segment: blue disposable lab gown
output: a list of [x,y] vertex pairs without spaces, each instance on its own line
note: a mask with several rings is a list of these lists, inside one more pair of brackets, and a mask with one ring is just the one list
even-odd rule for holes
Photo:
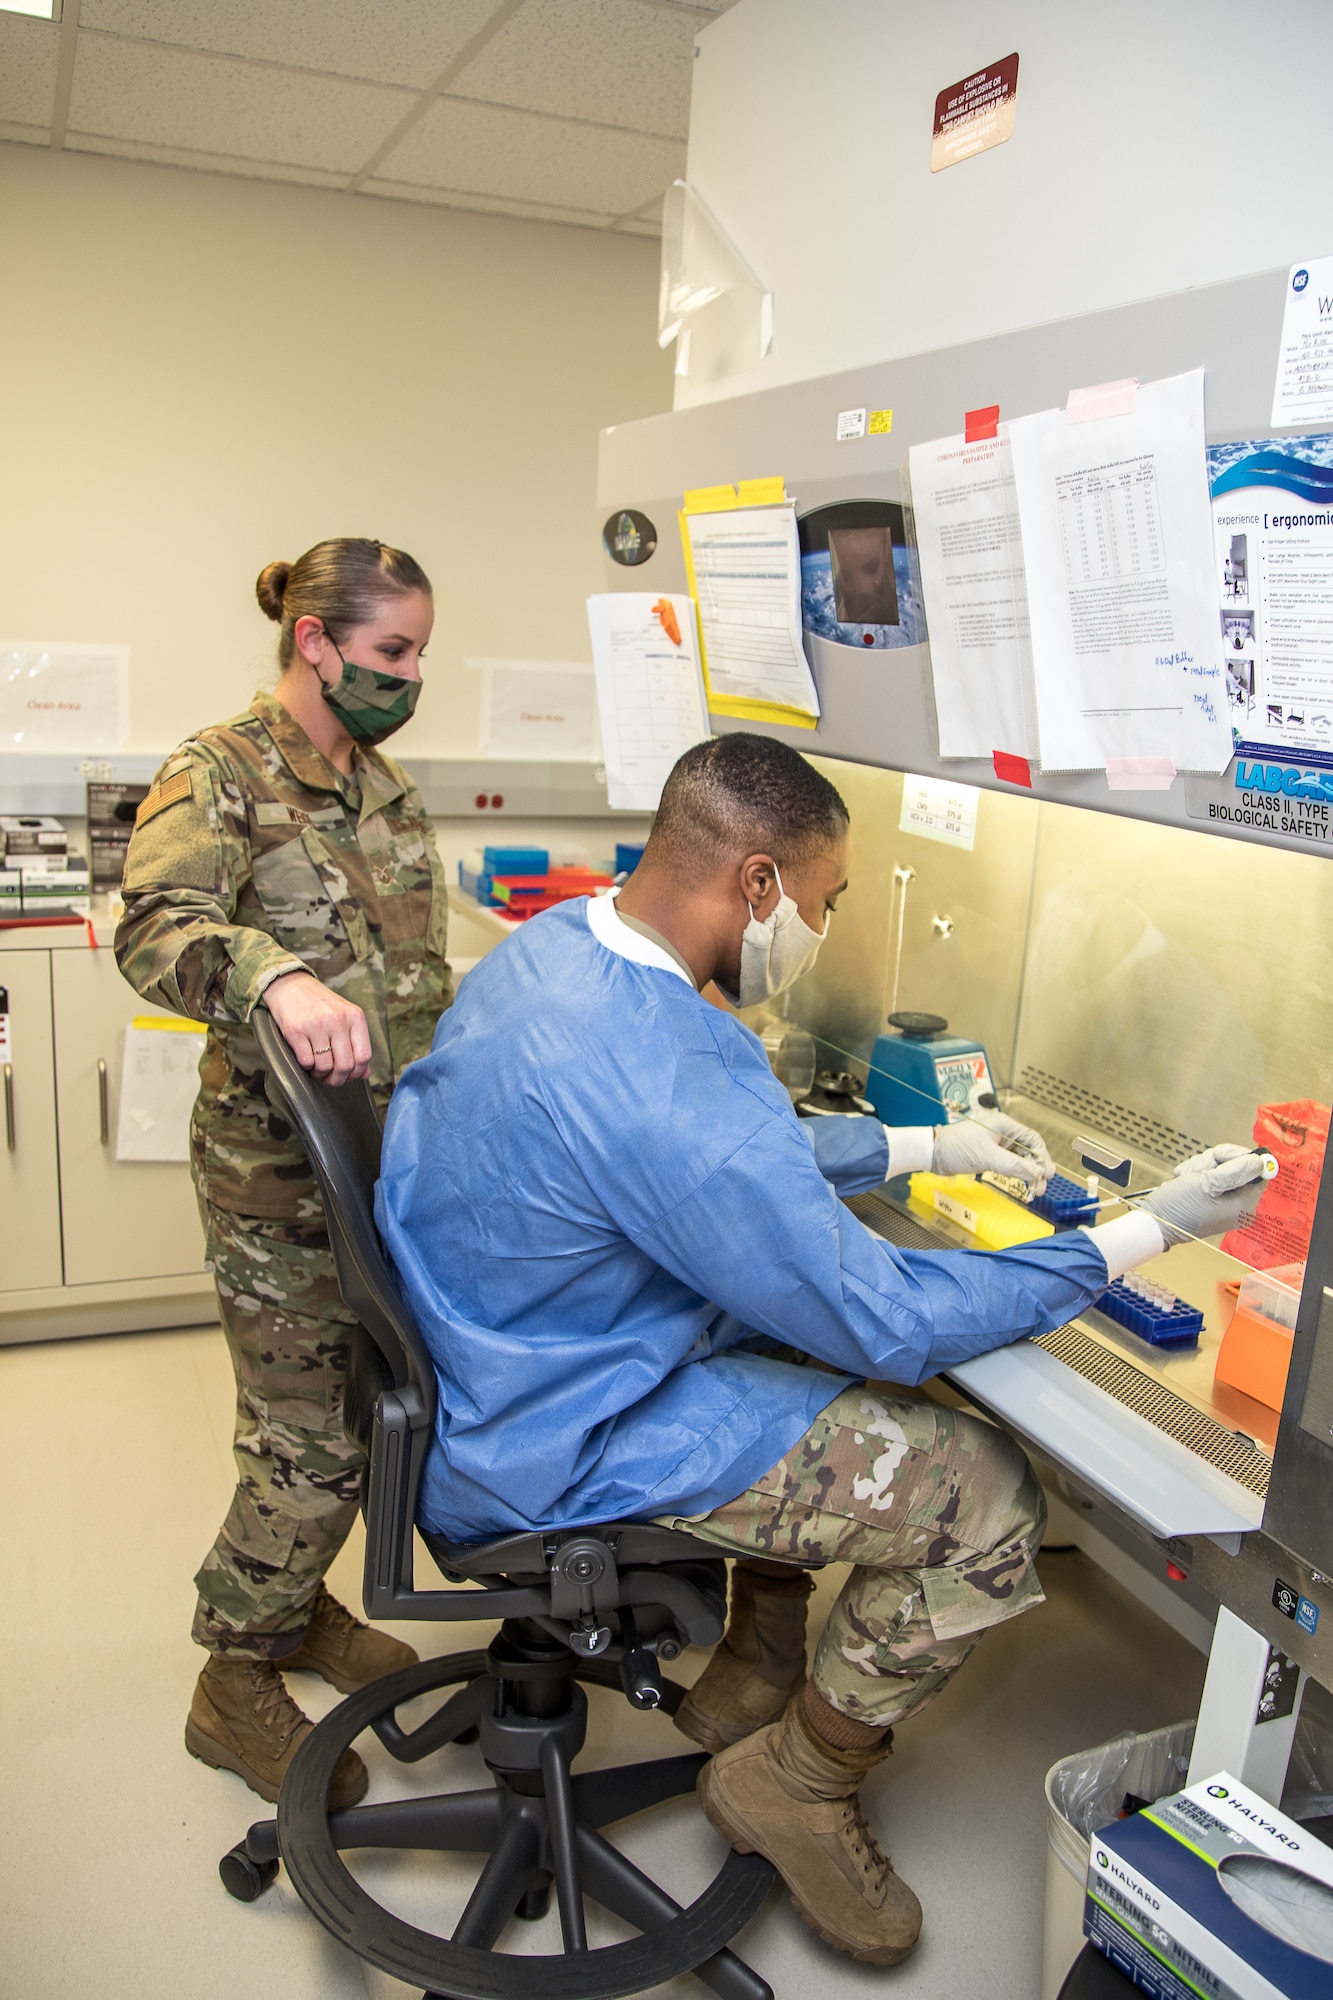
[[[581,899],[534,918],[470,972],[436,1030],[431,1053],[407,1069],[389,1105],[376,1216],[439,1374],[439,1410],[419,1507],[422,1524],[458,1541],[534,1527],[703,1512],[735,1496],[783,1455],[850,1378],[916,1384],[951,1364],[1065,1322],[1106,1286],[1107,1265],[1084,1231],[1004,1252],[900,1251],[867,1230],[836,1196],[879,1184],[887,1165],[884,1130],[871,1118],[798,1120],[756,1037],[669,970],[624,959],[592,935]],[[744,1348],[758,1337],[795,1346],[824,1366],[796,1366]]]

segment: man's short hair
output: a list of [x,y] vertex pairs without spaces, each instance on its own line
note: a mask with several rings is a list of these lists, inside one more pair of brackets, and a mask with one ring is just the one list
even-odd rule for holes
[[678,760],[665,784],[647,852],[697,876],[709,874],[731,859],[755,853],[769,853],[779,865],[798,862],[841,841],[849,823],[848,809],[835,787],[795,750],[779,741],[751,733],[732,733],[695,745]]

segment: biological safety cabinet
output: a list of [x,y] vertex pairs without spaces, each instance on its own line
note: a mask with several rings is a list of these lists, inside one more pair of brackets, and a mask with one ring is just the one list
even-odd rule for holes
[[187,1164],[117,1161],[115,1144],[125,1026],[135,1017],[153,1012],[122,979],[110,947],[111,925],[94,925],[95,946],[84,923],[32,930],[0,930],[0,987],[3,991],[3,1107],[0,1111],[0,1344],[72,1335],[201,1323],[215,1317],[211,1282],[203,1268],[203,1236]]
[[[1203,368],[1207,468],[1244,466],[1249,481],[1286,476],[1268,439],[1288,273],[1276,271],[679,411],[603,432],[595,520],[604,589],[677,593],[689,587],[677,512],[754,504],[777,483],[795,505],[803,647],[819,702],[818,726],[714,701],[713,730],[760,729],[813,757],[851,808],[851,880],[817,964],[784,1003],[848,1102],[878,1099],[901,1123],[938,1123],[942,1098],[888,1018],[934,1015],[985,1057],[1002,1109],[1043,1132],[1061,1173],[1079,1181],[1081,1135],[1134,1163],[1131,1191],[1143,1190],[1207,1144],[1253,1140],[1263,1117],[1292,1134],[1285,1191],[1297,1184],[1298,1145],[1327,1135],[1333,1064],[1327,1021],[1333,954],[1333,693],[1305,713],[1256,696],[1254,636],[1270,611],[1285,641],[1301,623],[1301,590],[1324,591],[1313,545],[1306,571],[1285,570],[1282,601],[1253,598],[1261,532],[1234,523],[1216,579],[1219,651],[1239,741],[1226,769],[1048,769],[999,742],[988,755],[942,759],[928,592],[919,587],[909,450],[995,434],[972,423],[1067,409],[1087,384],[1123,392]],[[1014,1430],[1078,1523],[1095,1521],[1097,1560],[1134,1566],[1135,1588],[1212,1652],[1195,1749],[1195,1776],[1226,1768],[1272,1801],[1279,1796],[1304,1672],[1333,1687],[1333,1174],[1327,1164],[1312,1238],[1318,1161],[1311,1157],[1304,1222],[1308,1258],[1282,1415],[1217,1374],[1217,1356],[1247,1264],[1290,1264],[1290,1246],[1264,1257],[1260,1227],[1222,1244],[1187,1244],[1144,1268],[1154,1312],[1190,1319],[1198,1335],[1157,1347],[1134,1331],[1138,1294],[1119,1316],[1091,1308],[1065,1327],[950,1370],[949,1387]],[[892,1184],[849,1204],[868,1226],[902,1248],[977,1247],[964,1228]],[[854,507],[859,547],[878,537],[883,593],[830,610],[830,540]],[[1333,531],[1333,422],[1308,442],[1315,525]],[[1330,729],[1328,754],[1262,747],[1297,725]],[[629,513],[653,550],[629,567],[608,529]],[[1078,509],[1125,468],[1107,465],[1069,497],[1083,534],[1097,523]],[[1293,1699],[1276,1714],[1261,1697],[1278,1661]],[[1307,618],[1308,658],[1320,657],[1327,616],[1317,600]],[[880,426],[843,422],[871,410]]]

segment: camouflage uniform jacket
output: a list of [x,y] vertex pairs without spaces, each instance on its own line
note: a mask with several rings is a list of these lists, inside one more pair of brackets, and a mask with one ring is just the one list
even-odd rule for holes
[[402,1068],[428,1051],[436,1022],[453,997],[446,956],[446,883],[422,800],[399,765],[377,750],[357,749],[351,779],[338,772],[273,696],[259,692],[243,715],[192,736],[166,761],[139,810],[124,873],[125,912],[114,943],[121,972],[143,997],[209,1025],[191,1134],[192,1165],[199,1192],[214,1207],[263,1219],[319,1215],[309,1164],[289,1128],[268,1105],[257,1044],[246,1023],[266,987],[281,974],[305,969],[365,1012],[372,1045],[371,1087],[382,1110]]

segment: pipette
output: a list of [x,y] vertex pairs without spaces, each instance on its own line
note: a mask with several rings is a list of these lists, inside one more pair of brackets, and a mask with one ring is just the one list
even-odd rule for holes
[[[1262,1163],[1260,1172],[1253,1181],[1241,1185],[1252,1186],[1267,1183],[1276,1177],[1279,1171],[1279,1164],[1273,1155],[1264,1148],[1252,1148],[1246,1157],[1259,1158]],[[1168,1180],[1150,1187],[1137,1190],[1129,1190],[1098,1201],[1098,1211],[1104,1208],[1140,1202],[1158,1186],[1169,1187],[1172,1182]],[[1234,1160],[1227,1164],[1235,1164]]]

